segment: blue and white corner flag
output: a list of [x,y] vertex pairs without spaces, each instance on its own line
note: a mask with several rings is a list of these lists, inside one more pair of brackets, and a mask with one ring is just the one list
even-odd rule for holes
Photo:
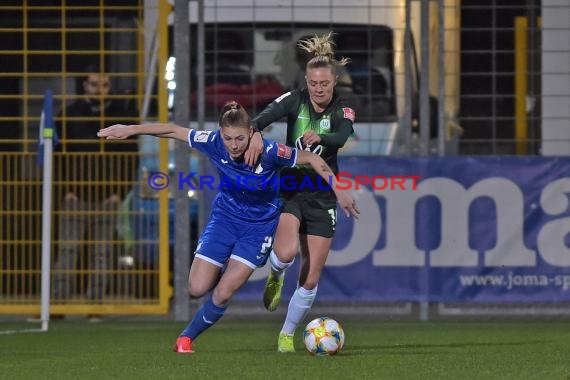
[[44,98],[44,104],[41,116],[38,152],[37,163],[43,167],[42,178],[42,228],[41,263],[41,315],[42,331],[47,331],[49,322],[50,296],[51,247],[51,239],[52,233],[51,228],[52,220],[52,189],[53,185],[52,174],[53,163],[52,158],[53,145],[56,144],[57,137],[54,130],[53,115],[53,99],[51,90],[46,90]]
[[37,165],[39,166],[43,165],[45,151],[44,147],[45,143],[45,139],[51,139],[54,146],[58,144],[59,140],[56,129],[55,130],[53,119],[53,96],[51,90],[46,90],[44,96],[44,102],[40,121],[39,140],[37,160]]

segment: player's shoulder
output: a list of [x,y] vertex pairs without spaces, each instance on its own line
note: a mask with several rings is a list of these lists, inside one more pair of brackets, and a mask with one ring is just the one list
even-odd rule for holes
[[282,94],[274,100],[274,103],[281,104],[289,104],[289,102],[294,102],[303,96],[301,96],[300,90],[296,89],[294,89]]
[[262,139],[263,143],[263,150],[262,154],[266,156],[268,156],[274,153],[274,149],[275,149],[277,142],[272,140],[269,140],[265,138]]
[[269,157],[278,157],[287,159],[291,158],[292,153],[294,148],[290,147],[285,144],[270,140],[263,139],[264,146],[263,155]]
[[310,101],[310,95],[308,89],[305,87],[304,87],[294,90],[296,94],[296,96],[303,101]]
[[213,130],[200,130],[190,129],[187,136],[187,142],[190,147],[197,149],[211,156],[223,150],[223,143],[221,143],[221,139],[219,137],[219,130],[211,131]]
[[219,137],[219,129],[217,130],[202,130],[190,129],[189,133],[190,139],[192,143],[204,143],[211,142],[215,140]]
[[342,93],[335,91],[333,99],[334,104],[333,104],[336,109],[340,109],[348,107],[353,109],[352,102],[350,101],[344,97]]
[[334,107],[335,111],[334,112],[336,117],[343,118],[347,119],[354,123],[356,117],[356,113],[354,109],[350,103],[345,100],[341,95],[336,100]]

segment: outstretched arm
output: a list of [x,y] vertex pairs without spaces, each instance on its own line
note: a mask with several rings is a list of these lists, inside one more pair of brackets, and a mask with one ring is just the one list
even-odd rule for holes
[[173,124],[154,123],[156,124],[126,125],[117,124],[100,130],[97,134],[98,137],[104,137],[109,140],[116,139],[125,139],[131,136],[138,135],[151,135],[162,138],[170,138],[180,140],[187,143],[189,129]]
[[323,178],[327,181],[334,191],[337,198],[337,201],[345,213],[347,217],[354,216],[357,220],[360,212],[354,199],[348,192],[347,190],[339,190],[338,182],[332,170],[320,156],[310,152],[297,150],[297,159],[296,164],[308,164]]

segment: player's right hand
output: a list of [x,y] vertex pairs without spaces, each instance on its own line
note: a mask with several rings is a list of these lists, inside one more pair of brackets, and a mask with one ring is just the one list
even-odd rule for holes
[[244,159],[247,165],[251,166],[251,167],[255,166],[263,150],[263,142],[262,138],[261,133],[255,132],[251,138],[249,144],[248,148],[244,155]]
[[116,124],[102,129],[97,133],[97,137],[104,137],[109,140],[116,139],[126,139],[132,135],[131,130],[131,126],[129,125]]

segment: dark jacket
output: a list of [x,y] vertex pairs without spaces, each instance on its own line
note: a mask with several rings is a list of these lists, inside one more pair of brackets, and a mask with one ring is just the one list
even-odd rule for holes
[[68,106],[64,112],[60,112],[56,121],[56,128],[60,142],[55,148],[56,152],[54,169],[58,198],[64,197],[68,192],[72,192],[82,200],[90,202],[96,202],[105,200],[113,194],[117,194],[122,198],[130,191],[137,176],[138,162],[138,145],[136,139],[132,139],[110,142],[97,137],[97,133],[101,128],[114,124],[133,124],[138,123],[136,111],[133,107],[127,107],[125,102],[121,100],[107,100],[102,108],[84,99],[79,99]]

